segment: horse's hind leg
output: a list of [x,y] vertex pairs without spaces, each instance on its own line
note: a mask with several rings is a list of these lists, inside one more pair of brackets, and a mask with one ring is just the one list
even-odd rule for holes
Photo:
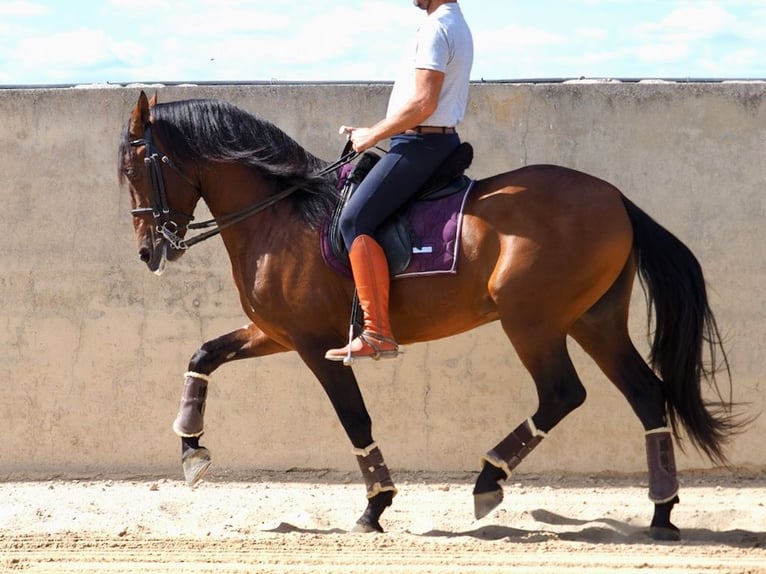
[[552,331],[535,334],[528,326],[516,327],[503,320],[503,327],[511,340],[522,362],[530,373],[536,386],[538,397],[538,407],[534,415],[522,423],[483,457],[483,466],[474,489],[475,516],[482,518],[501,503],[503,496],[500,481],[508,479],[513,470],[565,416],[584,402],[586,394],[572,363],[566,347],[566,338]]
[[674,505],[679,501],[673,445],[671,433],[667,426],[663,385],[635,348],[630,339],[627,326],[627,317],[633,268],[627,266],[620,278],[605,296],[574,324],[570,334],[594,360],[605,374],[624,395],[644,427],[649,478],[649,497],[655,504],[654,516],[651,524],[650,535],[658,540],[678,540],[680,536],[679,529],[670,522],[670,514]]
[[198,442],[204,431],[204,415],[210,374],[224,363],[235,360],[267,355],[287,350],[285,348],[266,337],[253,323],[205,343],[196,351],[189,363],[185,378],[179,410],[173,425],[174,432],[182,439],[182,466],[187,484],[193,488],[203,477],[211,463],[209,451]]

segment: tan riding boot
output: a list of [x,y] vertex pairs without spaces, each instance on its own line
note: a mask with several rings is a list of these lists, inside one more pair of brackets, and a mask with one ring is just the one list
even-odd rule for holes
[[352,272],[364,318],[364,326],[362,334],[354,339],[345,347],[328,350],[325,356],[327,360],[342,361],[347,365],[357,358],[368,358],[377,359],[397,357],[398,345],[394,339],[391,330],[388,313],[390,280],[388,264],[383,250],[374,238],[368,235],[360,235],[353,242],[349,251],[349,256]]

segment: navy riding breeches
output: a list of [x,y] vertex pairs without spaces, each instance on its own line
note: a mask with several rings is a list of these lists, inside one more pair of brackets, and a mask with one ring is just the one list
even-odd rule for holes
[[415,194],[435,171],[461,143],[458,134],[403,134],[392,137],[390,150],[378,161],[353,194],[341,213],[339,223],[345,246],[349,248],[356,237],[363,234],[373,236],[377,227]]

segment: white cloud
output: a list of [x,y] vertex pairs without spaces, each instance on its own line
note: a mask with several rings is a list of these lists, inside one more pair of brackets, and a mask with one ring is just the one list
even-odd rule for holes
[[648,44],[640,46],[635,50],[635,54],[640,61],[651,64],[673,62],[678,61],[687,57],[689,53],[689,47],[687,43],[681,42],[663,42],[654,44]]
[[721,6],[710,3],[701,3],[692,5],[683,5],[670,13],[657,24],[649,24],[646,28],[651,33],[660,33],[664,35],[680,36],[690,40],[707,37],[718,32],[736,27],[737,22],[736,18]]
[[[144,49],[141,45],[124,42],[116,42],[108,38],[103,30],[79,29],[43,37],[31,37],[21,40],[17,45],[18,52],[15,64],[21,69],[40,71],[44,70],[49,82],[64,83],[70,80],[73,69],[83,73],[93,70],[115,68],[122,64],[123,55],[131,54],[140,56]],[[105,81],[111,78],[104,78],[100,81]]]
[[636,27],[636,42],[632,51],[638,62],[646,65],[647,70],[660,72],[656,75],[685,77],[686,76],[717,77],[757,76],[759,68],[763,72],[766,68],[761,62],[766,55],[763,40],[766,34],[762,20],[744,17],[732,11],[748,2],[708,2],[693,3],[684,2],[656,22],[644,23]]
[[13,2],[0,2],[0,18],[26,18],[46,15],[50,12],[47,7],[37,3],[21,1],[15,1]]
[[2,53],[7,52],[13,48],[12,41],[24,32],[25,26],[39,17],[43,17],[49,14],[49,10],[44,6],[36,3],[23,1],[5,2],[0,1],[0,38],[4,39],[0,43],[0,80],[4,72]]
[[601,28],[589,27],[584,27],[573,30],[573,33],[575,41],[600,42],[604,42],[609,36],[606,30]]
[[[406,0],[303,0],[295,10],[288,3],[259,0],[188,0],[182,3],[158,0],[137,10],[135,0],[79,0],[76,9],[54,0],[0,0],[0,83],[63,83],[156,81],[255,80],[390,80],[395,77],[404,49],[423,13]],[[475,42],[474,79],[597,76],[624,77],[712,75],[720,77],[766,77],[766,4],[752,1],[672,0],[633,2],[610,0],[553,0],[549,2],[494,0],[461,0],[461,5],[472,27]]]
[[401,36],[414,30],[416,10],[411,7],[394,5],[378,0],[348,3],[308,2],[301,6],[300,18],[286,10],[283,4],[271,3],[263,7],[251,2],[227,2],[225,10],[216,2],[201,0],[189,2],[184,15],[171,11],[166,4],[152,11],[152,19],[145,19],[143,11],[138,26],[129,24],[136,16],[130,1],[113,0],[112,7],[120,11],[120,17],[127,21],[126,27],[139,30],[141,37],[154,39],[154,48],[148,55],[157,55],[157,60],[144,62],[152,77],[170,80],[217,80],[326,79],[393,78],[393,62],[398,64],[401,52]]

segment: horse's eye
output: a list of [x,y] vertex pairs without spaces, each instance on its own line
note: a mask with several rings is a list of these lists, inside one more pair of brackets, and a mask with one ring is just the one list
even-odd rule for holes
[[136,177],[137,172],[135,168],[131,167],[128,167],[123,170],[126,177],[130,180],[134,180]]

